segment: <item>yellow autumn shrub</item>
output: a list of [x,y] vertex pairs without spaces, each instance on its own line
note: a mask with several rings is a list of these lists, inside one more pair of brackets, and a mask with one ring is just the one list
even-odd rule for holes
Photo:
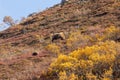
[[66,72],[65,71],[61,71],[59,74],[59,80],[68,80],[67,77]]
[[96,36],[99,42],[100,41],[111,40],[115,40],[117,37],[118,36],[120,35],[120,29],[119,28],[114,26],[110,26],[110,27],[105,28],[105,30],[102,36],[98,34]]
[[60,47],[54,43],[50,43],[52,44],[48,44],[46,47],[46,49],[53,53],[58,54],[60,53]]
[[[52,73],[60,74],[62,72],[60,71],[65,71],[65,72],[67,76],[67,78],[71,76],[72,78],[73,76],[73,80],[75,76],[78,76],[78,80],[81,80],[89,78],[94,79],[94,80],[101,76],[106,75],[108,75],[108,73],[113,74],[111,73],[110,72],[110,67],[114,66],[113,65],[113,61],[115,60],[116,53],[117,55],[116,47],[116,43],[113,41],[108,41],[104,42],[101,42],[96,45],[90,46],[86,46],[88,47],[78,49],[72,52],[68,55],[59,55],[57,59],[52,63],[50,69],[51,67]],[[61,79],[60,77],[62,76],[57,76]],[[108,77],[106,78],[104,79],[106,79],[110,78]],[[77,77],[76,78],[75,80],[77,80]],[[93,72],[94,70],[94,74]],[[100,73],[102,74],[99,74]]]
[[70,66],[74,66],[74,62],[75,63],[78,61],[74,58],[69,56],[63,55],[62,54],[57,57],[59,58],[55,60],[54,63],[51,64],[51,68],[55,67],[53,68],[55,69],[59,72],[62,70],[67,70],[73,68]]
[[80,30],[75,31],[77,32],[71,32],[67,40],[66,41],[66,45],[73,50],[81,46],[83,46],[87,45],[87,43],[89,39],[86,37],[88,36],[82,35]]
[[72,72],[68,78],[68,80],[78,80],[78,76],[73,73]]

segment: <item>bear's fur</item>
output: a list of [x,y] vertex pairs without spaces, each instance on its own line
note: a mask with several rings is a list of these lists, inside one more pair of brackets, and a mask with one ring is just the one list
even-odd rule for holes
[[66,39],[65,38],[65,36],[63,32],[59,32],[61,33],[55,33],[51,34],[51,36],[50,37],[52,42],[55,40],[61,39],[62,40]]

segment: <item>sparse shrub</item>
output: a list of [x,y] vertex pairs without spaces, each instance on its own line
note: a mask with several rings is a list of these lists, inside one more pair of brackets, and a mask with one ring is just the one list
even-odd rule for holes
[[13,26],[15,24],[14,21],[11,16],[6,16],[3,18],[3,22],[10,26]]
[[41,35],[35,35],[35,39],[39,41],[40,43],[44,42],[44,37]]
[[111,26],[105,29],[104,41],[105,40],[112,40],[117,41],[118,38],[120,38],[119,34],[120,36],[120,29],[114,26]]
[[46,49],[53,53],[58,54],[60,53],[60,47],[55,44],[56,43],[50,43],[52,44],[48,44],[46,47]]
[[112,40],[116,41],[120,38],[119,33],[120,35],[120,31],[119,28],[118,28],[114,26],[110,26],[110,27],[105,28],[104,31],[103,31],[100,33],[93,34],[92,36],[90,34],[90,38],[91,36],[92,38],[91,41],[100,42],[101,41]]
[[70,48],[72,52],[74,50],[81,46],[86,46],[88,42],[89,39],[86,37],[88,36],[82,35],[80,30],[79,30],[75,32],[71,32],[67,40],[67,43],[66,43],[69,49]]

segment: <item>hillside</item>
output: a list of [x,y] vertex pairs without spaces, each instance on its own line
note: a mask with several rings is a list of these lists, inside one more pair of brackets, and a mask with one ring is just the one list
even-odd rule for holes
[[[8,42],[12,43],[13,45],[16,44],[22,44],[20,43],[26,44],[30,44],[33,40],[35,38],[31,38],[36,36],[34,35],[39,35],[43,36],[50,35],[50,33],[54,32],[58,32],[63,31],[68,32],[72,30],[77,26],[79,27],[88,26],[94,26],[99,25],[105,27],[110,25],[114,25],[118,27],[120,26],[119,20],[120,18],[119,13],[120,15],[119,2],[120,1],[116,2],[113,0],[105,1],[107,0],[98,0],[94,2],[91,2],[91,0],[83,1],[84,2],[77,0],[73,0],[63,6],[62,8],[58,5],[55,6],[48,9],[33,16],[29,17],[24,21],[22,22],[18,25],[14,26],[11,28],[2,32],[1,33],[0,35],[1,39],[4,39],[4,41],[0,41],[2,44]],[[29,41],[25,40],[27,39],[31,41]]]
[[[86,56],[87,58],[82,58],[82,60],[88,60],[94,61],[92,56],[90,59],[87,59],[91,56],[94,55],[93,53],[97,52],[98,56],[100,54],[106,54],[103,59],[103,57],[97,60],[99,62],[100,60],[104,60],[104,58],[108,59],[109,62],[106,61],[106,63],[101,62],[97,64],[97,63],[93,62],[95,68],[97,69],[98,65],[98,64],[103,63],[99,68],[100,69],[106,65],[105,70],[108,71],[110,70],[107,68],[111,68],[116,67],[109,63],[114,63],[114,61],[117,61],[117,67],[119,64],[120,46],[120,28],[120,1],[118,0],[70,0],[67,2],[62,6],[58,4],[45,10],[34,15],[29,16],[18,24],[10,27],[10,28],[4,31],[0,32],[0,72],[1,70],[0,76],[0,80],[8,80],[6,79],[13,80],[45,80],[52,79],[50,80],[56,79],[65,80],[59,78],[61,77],[56,75],[57,73],[60,74],[59,72],[64,71],[61,75],[65,73],[65,74],[69,76],[64,68],[61,71],[60,65],[54,65],[58,63],[62,65],[62,61],[60,62],[55,62],[54,58],[61,58],[57,55],[63,54],[67,58],[71,57],[77,58],[74,56],[79,55],[73,51],[77,50],[79,51],[78,52],[82,54],[79,50],[83,49],[83,53],[86,53],[86,55],[80,56],[81,57]],[[64,40],[58,39],[56,39],[52,42],[51,38],[52,34],[59,33],[61,32],[65,33],[64,34],[65,38]],[[97,70],[93,71],[95,72],[94,76],[98,75],[99,80],[103,80],[103,75],[104,71],[101,70],[101,73],[97,72]],[[58,73],[54,72],[54,71],[58,68],[60,68]],[[91,49],[91,53],[87,54],[87,49],[88,49],[88,53]],[[49,67],[54,70],[49,71],[48,69]],[[42,73],[44,72],[43,76],[40,78],[41,73]],[[70,64],[68,69],[72,70]],[[81,78],[80,80],[88,80],[90,79],[85,79]],[[96,50],[95,52],[92,48],[95,47]],[[83,78],[85,74],[80,74]],[[50,63],[54,64],[51,68]],[[106,45],[105,49],[103,48],[104,46],[102,45]],[[87,65],[87,61],[83,63]],[[49,74],[45,74],[47,70]],[[79,72],[75,73],[74,74],[78,75]],[[81,58],[76,60],[77,61],[81,60]],[[113,55],[109,54],[111,53],[115,53]],[[107,58],[109,55],[110,59]],[[99,48],[98,48],[95,46],[99,46]],[[117,78],[120,78],[119,76],[117,76]],[[120,72],[119,71],[118,75],[120,74]],[[76,79],[71,79],[74,80],[78,80]],[[113,80],[111,79],[106,79],[109,80]],[[74,60],[70,58],[70,60]],[[84,72],[86,73],[86,71],[82,71]],[[49,73],[50,71],[51,73],[50,75]],[[48,79],[46,78],[44,77],[48,77]],[[89,74],[94,75],[90,73],[89,73]],[[113,49],[113,51],[110,50]],[[116,51],[114,50],[117,49]],[[111,75],[113,74],[112,72]],[[96,80],[98,79],[93,79]]]

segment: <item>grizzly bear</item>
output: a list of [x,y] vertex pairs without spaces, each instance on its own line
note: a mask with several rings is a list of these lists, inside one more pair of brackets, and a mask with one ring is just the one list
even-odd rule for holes
[[63,32],[59,32],[61,33],[55,33],[51,34],[51,36],[50,37],[52,42],[55,40],[61,39],[62,40],[66,39],[65,38],[65,36]]

